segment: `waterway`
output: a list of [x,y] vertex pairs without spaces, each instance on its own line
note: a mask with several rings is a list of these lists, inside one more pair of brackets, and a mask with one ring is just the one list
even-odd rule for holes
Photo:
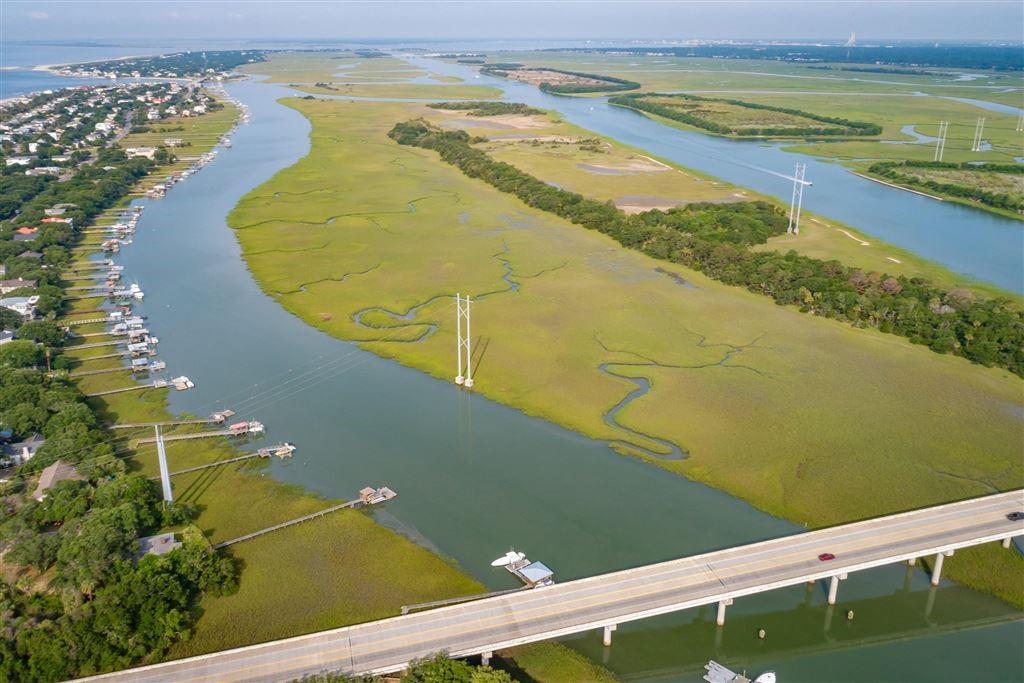
[[[248,272],[225,217],[241,197],[307,152],[309,122],[274,100],[289,92],[277,86],[250,81],[229,85],[230,94],[249,105],[253,118],[201,173],[174,187],[164,199],[148,201],[133,245],[118,256],[129,277],[139,282],[147,294],[142,310],[161,339],[161,357],[174,374],[187,374],[198,384],[193,391],[170,394],[171,409],[201,414],[226,406],[268,424],[267,442],[290,440],[299,447],[294,460],[269,464],[268,475],[329,496],[348,499],[364,484],[389,484],[400,496],[375,514],[378,520],[446,556],[494,589],[514,586],[510,576],[488,564],[512,545],[547,564],[564,580],[800,531],[794,525],[761,513],[738,499],[613,452],[609,446],[492,402],[318,332],[284,310],[260,290]],[[894,566],[852,575],[840,588],[841,608],[856,611],[854,622],[826,610],[823,586],[780,590],[736,601],[724,630],[716,630],[712,615],[695,610],[621,626],[612,649],[602,649],[598,633],[581,634],[566,641],[625,677],[638,680],[697,681],[708,658],[753,671],[776,669],[783,681],[858,680],[1005,680],[1021,676],[1020,644],[1024,635],[1020,614],[991,597],[947,583],[932,590],[923,571]],[[770,632],[764,642],[754,636],[761,626]]]
[[609,105],[606,98],[584,98],[550,95],[523,83],[481,75],[468,66],[412,56],[404,58],[430,72],[463,78],[470,85],[490,85],[502,90],[506,99],[560,112],[567,121],[680,164],[774,197],[788,204],[793,186],[788,178],[796,162],[807,164],[806,178],[814,184],[804,195],[805,209],[843,222],[861,231],[948,266],[953,271],[1024,294],[1024,227],[1019,221],[951,202],[941,202],[885,186],[854,175],[837,163],[817,157],[785,151],[781,144],[726,139],[664,125],[634,111]]

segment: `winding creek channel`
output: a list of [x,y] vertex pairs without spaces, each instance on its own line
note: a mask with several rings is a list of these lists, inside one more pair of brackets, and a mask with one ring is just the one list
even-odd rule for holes
[[[241,197],[308,152],[309,123],[298,113],[275,102],[291,91],[251,80],[227,86],[232,96],[249,105],[253,118],[200,174],[174,187],[163,200],[147,200],[134,242],[117,259],[147,293],[142,311],[161,338],[160,352],[173,374],[186,374],[197,382],[195,390],[170,394],[171,409],[204,415],[216,408],[231,408],[268,426],[267,443],[289,440],[299,447],[294,460],[270,463],[266,475],[333,497],[348,498],[367,484],[391,486],[400,496],[375,513],[376,519],[449,558],[493,589],[514,587],[510,575],[488,564],[512,545],[553,568],[560,581],[800,531],[795,525],[762,513],[734,497],[616,453],[607,445],[523,414],[327,336],[286,312],[254,283],[225,218]],[[782,681],[869,681],[1005,680],[1020,676],[1024,627],[1019,613],[994,598],[946,582],[932,590],[922,569],[892,566],[853,575],[841,585],[839,613],[827,610],[823,586],[800,587],[737,600],[724,629],[715,629],[713,611],[694,610],[620,626],[613,646],[605,650],[596,631],[565,640],[625,678],[636,680],[698,681],[709,658],[753,672],[774,668]],[[608,110],[599,128],[612,134],[625,125],[625,142],[642,143],[653,125],[630,112]],[[958,211],[893,192],[906,211]],[[584,108],[601,103],[567,101],[564,106],[585,126],[593,122]],[[971,232],[997,233],[1004,227],[978,228],[988,217],[971,211]],[[516,98],[551,107],[550,99],[533,91],[533,97]],[[771,176],[749,170],[761,191]],[[656,146],[650,150],[674,159],[680,156]],[[818,208],[827,203],[824,190],[814,198]],[[722,175],[743,184],[740,171]],[[842,206],[852,208],[865,199],[849,199]],[[941,245],[949,231],[941,230],[934,240]],[[756,638],[758,628],[767,629],[767,640]],[[874,197],[873,183],[860,189]]]

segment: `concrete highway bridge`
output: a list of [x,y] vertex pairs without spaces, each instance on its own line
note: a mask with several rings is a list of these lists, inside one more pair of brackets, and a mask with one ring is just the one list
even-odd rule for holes
[[726,607],[738,598],[778,588],[823,580],[829,581],[828,603],[835,604],[840,581],[853,572],[933,555],[932,584],[938,584],[944,559],[960,548],[998,541],[1008,548],[1013,537],[1024,535],[1024,520],[1009,520],[1009,514],[1024,511],[1024,489],[780,538],[447,607],[98,676],[87,680],[122,681],[248,681],[291,680],[322,671],[341,671],[348,674],[371,674],[398,671],[414,660],[442,651],[454,657],[481,655],[486,661],[494,650],[601,628],[608,646],[617,624],[705,605],[717,605],[717,623],[724,623]]

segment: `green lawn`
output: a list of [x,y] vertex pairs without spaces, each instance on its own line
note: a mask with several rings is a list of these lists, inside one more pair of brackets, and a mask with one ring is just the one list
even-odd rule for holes
[[[624,250],[611,240],[531,208],[481,182],[469,179],[428,151],[395,145],[385,135],[395,122],[438,113],[415,104],[287,100],[313,122],[311,154],[246,196],[230,216],[250,267],[263,289],[314,326],[439,377],[450,376],[454,338],[449,297],[457,291],[477,297],[473,327],[486,354],[474,372],[478,392],[592,436],[659,450],[643,433],[671,440],[689,452],[687,460],[669,461],[647,456],[661,467],[708,483],[798,523],[817,526],[1022,486],[1022,383],[1019,377],[913,346],[901,338],[809,316],[671,264]],[[1004,554],[1000,560],[952,569],[955,575],[1023,604],[1024,590],[1017,579],[1024,560]],[[634,388],[632,382],[600,372],[602,362],[618,375],[649,378],[653,390],[619,415],[627,430],[606,424],[601,415]],[[388,315],[427,302],[409,322]],[[833,230],[852,250],[860,245]],[[998,548],[978,551],[995,558]],[[438,331],[415,344],[431,327]]]

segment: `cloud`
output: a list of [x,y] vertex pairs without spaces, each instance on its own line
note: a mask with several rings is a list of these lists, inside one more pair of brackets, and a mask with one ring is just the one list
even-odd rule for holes
[[26,14],[31,18],[37,20],[47,20],[51,17],[48,13],[41,11],[30,11]]

